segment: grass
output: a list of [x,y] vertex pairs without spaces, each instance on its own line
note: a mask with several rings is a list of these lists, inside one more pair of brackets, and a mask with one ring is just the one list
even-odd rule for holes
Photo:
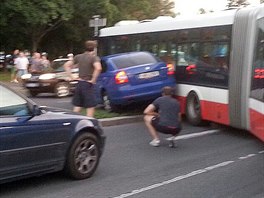
[[[105,110],[100,108],[96,108],[95,114],[95,118],[99,119],[106,118],[120,117],[124,116],[128,116],[141,115],[143,111],[141,107],[136,107],[138,108],[131,109],[131,107],[126,107],[123,109],[119,111],[121,112],[109,112]],[[82,114],[85,115],[86,115],[86,112],[83,108]],[[132,106],[134,106],[133,104]]]
[[10,81],[11,77],[11,73],[8,71],[0,71],[0,81],[5,82],[6,82]]

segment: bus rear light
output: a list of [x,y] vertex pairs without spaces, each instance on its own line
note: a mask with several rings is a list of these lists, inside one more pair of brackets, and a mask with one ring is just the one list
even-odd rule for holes
[[167,63],[167,70],[168,68],[167,75],[173,75],[175,73],[174,66],[174,65],[169,63],[168,65]]
[[120,84],[127,83],[128,82],[128,78],[126,72],[125,71],[122,71],[118,72],[115,76],[115,80],[116,84]]
[[187,73],[190,74],[194,74],[196,71],[196,66],[197,65],[193,64],[186,67],[186,69]]

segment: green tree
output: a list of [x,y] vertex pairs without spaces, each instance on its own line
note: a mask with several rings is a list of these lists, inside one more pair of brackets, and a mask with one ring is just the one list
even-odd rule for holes
[[233,7],[237,7],[248,6],[249,4],[247,0],[228,0],[227,8],[228,7],[229,8]]
[[132,0],[134,1],[128,0],[121,0],[123,1],[117,0],[110,0],[110,3],[116,7],[118,11],[118,13],[116,17],[115,18],[115,22],[122,20],[138,20],[151,19],[164,15],[171,16],[175,16],[175,14],[172,9],[174,8],[174,2],[170,0]]
[[4,18],[1,25],[6,25],[8,20],[12,24],[19,24],[12,31],[19,31],[27,37],[30,37],[32,44],[32,49],[33,51],[37,50],[39,44],[43,38],[45,36],[51,31],[55,29],[60,26],[63,22],[68,20],[72,17],[73,11],[72,5],[69,1],[63,0],[40,0],[42,1],[34,0],[14,0],[10,1],[4,1],[4,7],[8,12],[8,16],[0,16]]
[[89,27],[89,21],[93,15],[99,15],[103,18],[107,18],[107,26],[111,26],[120,20],[133,19],[139,20],[156,18],[158,16],[164,15],[175,16],[173,11],[174,3],[172,0],[89,0],[8,0],[2,0],[0,10],[0,38],[1,50],[9,51],[15,48],[43,51],[44,50],[58,55],[62,55],[68,52],[80,52],[80,45],[84,40],[93,36],[93,28]]

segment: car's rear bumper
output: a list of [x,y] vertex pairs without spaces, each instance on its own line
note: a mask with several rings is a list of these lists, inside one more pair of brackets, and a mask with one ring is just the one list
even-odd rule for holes
[[118,87],[117,90],[112,91],[108,92],[110,97],[111,103],[115,105],[124,105],[129,104],[133,102],[138,102],[143,101],[152,100],[160,96],[161,96],[161,89],[165,86],[169,86],[174,88],[176,84],[174,80],[165,80],[167,81],[151,83],[150,85],[143,84],[145,85],[130,86],[132,85],[126,85]]

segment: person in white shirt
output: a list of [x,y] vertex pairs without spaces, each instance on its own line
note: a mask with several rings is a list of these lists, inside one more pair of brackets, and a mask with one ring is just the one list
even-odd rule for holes
[[20,81],[22,75],[27,74],[28,72],[28,68],[29,62],[27,57],[26,57],[24,52],[20,52],[19,55],[19,57],[15,59],[15,65],[17,72],[17,77]]

